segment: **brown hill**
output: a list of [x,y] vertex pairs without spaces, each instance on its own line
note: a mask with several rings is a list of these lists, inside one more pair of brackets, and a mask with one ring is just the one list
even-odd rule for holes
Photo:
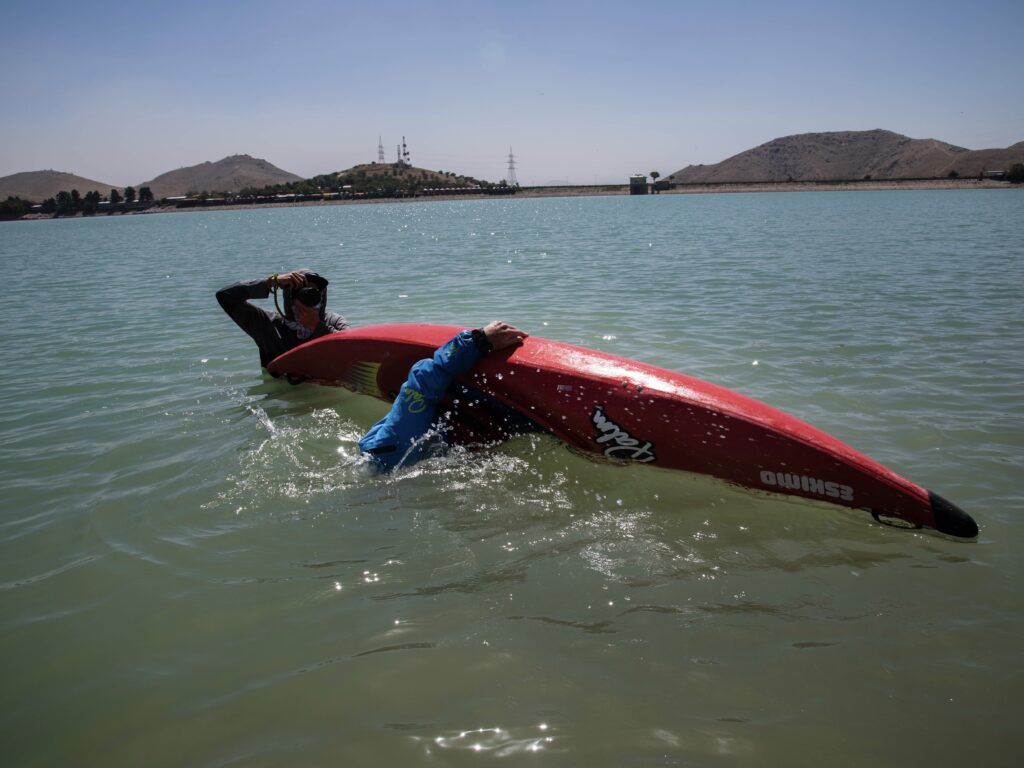
[[82,196],[91,191],[97,191],[103,196],[109,195],[111,189],[121,189],[116,185],[92,180],[69,173],[49,170],[16,173],[0,179],[0,200],[4,200],[8,197],[16,197],[35,202],[40,202],[55,195],[61,191],[70,192],[76,189]]
[[678,183],[706,183],[780,181],[821,181],[862,179],[869,175],[873,179],[946,178],[953,172],[962,177],[975,177],[987,170],[1007,170],[1015,163],[1024,162],[1024,141],[1005,149],[970,150],[932,139],[914,139],[884,130],[800,134],[779,138],[712,165],[688,166],[668,176],[667,181]]
[[271,185],[299,181],[301,177],[283,170],[266,161],[243,154],[228,157],[216,162],[209,162],[168,172],[138,186],[149,186],[157,200],[163,198],[202,192],[237,192],[248,187],[260,188]]

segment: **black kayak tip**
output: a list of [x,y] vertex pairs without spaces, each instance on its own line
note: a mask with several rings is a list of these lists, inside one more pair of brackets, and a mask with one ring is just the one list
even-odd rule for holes
[[959,538],[976,538],[979,532],[978,525],[970,515],[962,509],[934,492],[928,491],[931,508],[935,521],[935,529],[942,533]]

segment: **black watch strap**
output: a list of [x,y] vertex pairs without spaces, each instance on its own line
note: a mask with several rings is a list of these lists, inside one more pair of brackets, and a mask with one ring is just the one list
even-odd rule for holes
[[493,348],[482,329],[473,329],[472,334],[473,340],[479,350],[484,353],[490,352]]

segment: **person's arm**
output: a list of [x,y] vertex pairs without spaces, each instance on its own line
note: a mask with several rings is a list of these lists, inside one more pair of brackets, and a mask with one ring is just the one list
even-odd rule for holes
[[235,283],[219,290],[216,295],[218,302],[222,308],[235,323],[253,338],[257,338],[271,318],[270,313],[250,303],[251,299],[265,299],[269,296],[272,287],[289,288],[297,288],[306,284],[306,277],[300,272],[280,273],[268,277]]
[[269,322],[269,316],[266,311],[249,303],[250,299],[264,299],[268,297],[270,292],[269,279],[260,279],[240,282],[224,287],[216,293],[217,301],[228,316],[243,330],[251,336],[257,332],[257,328],[263,324]]
[[435,407],[453,381],[470,370],[484,354],[494,349],[501,349],[521,343],[526,334],[505,323],[495,321],[482,329],[462,331],[445,344],[438,348],[431,359],[421,361],[414,365],[399,397],[409,388],[414,397],[424,399],[431,407]]
[[403,460],[411,447],[428,431],[435,417],[438,404],[453,381],[470,370],[484,354],[492,349],[502,349],[521,343],[526,334],[507,324],[495,321],[480,329],[462,331],[436,350],[432,358],[421,360],[413,366],[388,415],[374,426],[359,442],[360,449],[371,455],[379,468],[390,469]]

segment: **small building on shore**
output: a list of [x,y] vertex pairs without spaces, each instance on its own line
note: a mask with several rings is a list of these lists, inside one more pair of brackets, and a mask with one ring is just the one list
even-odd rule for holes
[[647,177],[642,174],[635,174],[630,177],[630,195],[644,195],[648,194],[648,190]]

